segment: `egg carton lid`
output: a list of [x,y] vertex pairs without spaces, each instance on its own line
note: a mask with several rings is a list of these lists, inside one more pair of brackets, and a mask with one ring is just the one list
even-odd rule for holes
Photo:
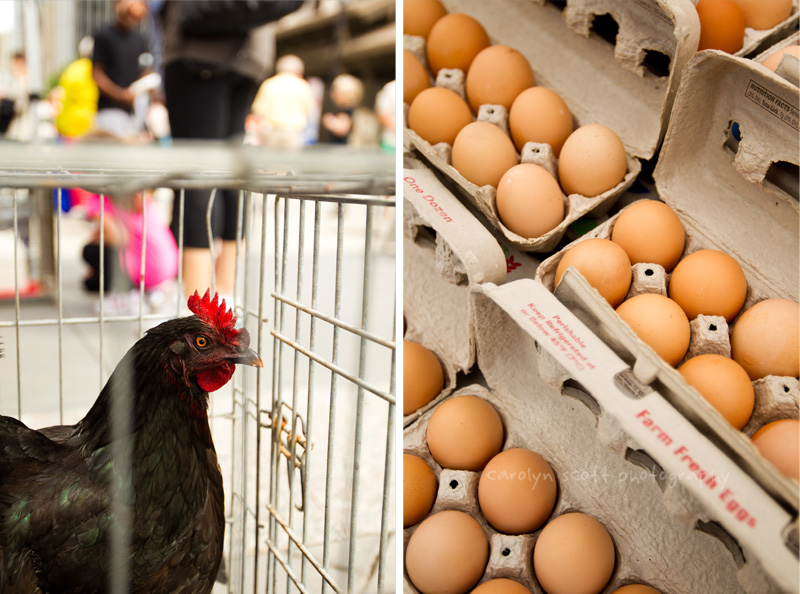
[[468,308],[467,287],[474,283],[490,282],[501,284],[506,281],[507,263],[503,249],[491,232],[444,186],[435,173],[418,160],[406,154],[404,158],[403,187],[404,273],[406,278],[404,284],[404,308],[410,332],[424,337],[427,342],[435,345],[436,351],[451,373],[466,372],[473,366],[475,358],[473,335],[466,312]]
[[[522,390],[527,378],[508,373],[506,367],[487,364],[487,360],[497,357],[492,342],[508,340],[507,324],[509,320],[536,341],[537,349],[594,398],[605,416],[611,415],[630,438],[649,454],[667,474],[678,477],[681,485],[713,520],[717,522],[736,539],[748,558],[755,558],[783,592],[797,592],[800,578],[797,557],[784,542],[794,520],[796,524],[796,509],[788,511],[745,471],[719,450],[717,446],[654,389],[637,378],[641,372],[635,366],[656,367],[655,361],[640,360],[632,367],[622,359],[594,332],[581,321],[585,316],[576,314],[549,291],[539,281],[524,279],[498,287],[488,284],[472,287],[473,315],[483,319],[478,336],[478,362],[489,384],[498,389]],[[562,283],[581,293],[588,289],[588,284],[571,268],[565,273]],[[747,510],[746,519],[737,517],[736,510]],[[727,479],[723,488],[720,480],[710,480],[708,476]],[[734,508],[728,505],[729,496],[739,504]],[[586,305],[579,299],[573,304],[579,309]],[[614,312],[606,305],[610,318]]]
[[738,259],[756,291],[776,293],[797,301],[800,284],[800,210],[798,206],[799,117],[800,92],[798,88],[760,64],[715,50],[706,50],[697,54],[687,65],[676,99],[674,110],[654,174],[658,195],[677,212],[690,232]]
[[500,245],[495,238],[444,185],[435,174],[420,161],[410,156],[404,156],[403,197],[412,207],[408,213],[404,207],[404,233],[414,240],[420,227],[425,226],[435,231],[435,251],[438,269],[454,284],[463,284],[487,282],[504,283],[506,276],[506,260]]
[[[629,154],[640,159],[652,159],[661,141],[683,68],[696,50],[699,37],[699,18],[690,0],[569,0],[562,2],[503,0],[442,0],[449,12],[460,12],[476,18],[484,27],[493,43],[507,45],[521,52],[528,60],[535,73],[536,84],[550,88],[562,96],[579,125],[591,123],[605,124],[619,135]],[[591,30],[593,22],[604,15],[611,15],[618,27],[613,46]],[[668,76],[655,75],[647,65],[651,56],[665,56],[669,59]]]

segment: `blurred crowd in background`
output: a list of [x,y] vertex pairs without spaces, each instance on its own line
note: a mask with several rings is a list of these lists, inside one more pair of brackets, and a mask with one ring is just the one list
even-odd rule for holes
[[[319,143],[395,151],[394,0],[272,0],[259,5],[266,15],[263,22],[241,25],[233,32],[206,29],[225,24],[206,13],[199,22],[194,12],[215,4],[172,0],[0,0],[0,132],[5,142],[92,142],[169,144],[194,139],[220,140],[281,150],[296,150]],[[230,301],[234,283],[238,191],[222,189],[209,210],[210,191],[186,189],[182,219],[176,216],[174,196],[148,191],[126,196],[98,196],[79,188],[53,192],[55,207],[90,220],[94,228],[83,243],[82,258],[87,268],[83,289],[108,295],[107,312],[134,313],[138,310],[140,280],[149,305],[157,305],[166,287],[189,295],[213,285]],[[206,218],[209,211],[215,248],[210,254]],[[183,263],[183,287],[174,286],[180,257]],[[146,243],[146,262],[142,265],[142,243]],[[68,38],[75,47],[65,56]],[[176,242],[180,236],[184,244],[180,253]],[[68,7],[72,22],[62,16]],[[238,10],[247,4],[234,1]]]
[[[15,48],[6,68],[0,72],[0,131],[7,139],[29,141],[35,138],[70,142],[101,130],[119,137],[135,136],[139,141],[169,143],[171,134],[163,84],[163,33],[159,13],[163,8],[164,0],[109,0],[113,7],[111,21],[78,41],[74,56],[64,56],[64,67],[50,76],[37,101],[32,101],[24,48]],[[246,144],[291,148],[323,142],[361,146],[379,146],[394,150],[395,81],[388,81],[372,96],[365,94],[364,84],[357,74],[342,71],[308,75],[303,59],[293,54],[276,55],[276,42],[273,33],[270,63],[264,73],[271,75],[260,85],[247,117],[244,140]],[[126,37],[140,37],[143,51],[136,56],[134,82],[118,86],[128,93],[133,129],[129,131],[106,122],[102,112],[110,101],[120,103],[121,97],[107,92],[108,72],[97,74],[96,63],[108,58],[106,31],[109,27],[128,30]],[[310,10],[319,9],[319,2],[307,2]]]

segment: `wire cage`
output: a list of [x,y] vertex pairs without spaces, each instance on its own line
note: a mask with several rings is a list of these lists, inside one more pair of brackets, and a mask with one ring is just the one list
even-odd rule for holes
[[14,242],[2,262],[2,276],[13,285],[0,304],[0,339],[6,356],[0,360],[0,413],[20,418],[31,427],[74,423],[84,415],[124,352],[149,328],[168,318],[187,314],[180,289],[159,312],[148,313],[143,270],[139,286],[138,312],[124,314],[106,311],[102,278],[99,298],[81,293],[71,252],[73,217],[60,207],[67,188],[82,187],[102,195],[168,187],[182,219],[186,188],[210,190],[212,203],[217,188],[239,189],[234,313],[251,334],[253,346],[265,363],[262,369],[240,368],[226,388],[212,394],[209,415],[225,486],[226,528],[223,565],[213,592],[394,592],[395,535],[394,522],[395,359],[394,158],[391,154],[319,146],[292,153],[198,143],[174,147],[0,145],[0,230]]

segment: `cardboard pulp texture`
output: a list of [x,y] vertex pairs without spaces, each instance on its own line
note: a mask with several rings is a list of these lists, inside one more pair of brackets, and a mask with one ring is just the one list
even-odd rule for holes
[[[422,344],[437,354],[445,372],[445,390],[428,406],[432,406],[452,390],[457,373],[470,371],[475,359],[473,330],[469,322],[468,288],[470,284],[488,282],[501,285],[509,278],[532,277],[538,263],[500,241],[444,186],[435,173],[413,158],[405,157],[403,180],[403,214],[404,236],[403,259],[404,315],[407,326],[405,338]],[[409,422],[428,408],[423,408],[405,417],[404,424]]]
[[[760,65],[716,51],[704,51],[688,64],[655,174],[656,187],[662,199],[676,211],[684,224],[687,240],[684,255],[706,247],[721,250],[734,257],[743,268],[749,286],[743,311],[764,298],[781,297],[797,301],[800,239],[797,194],[798,132],[798,88]],[[788,539],[797,542],[798,484],[782,475],[759,454],[748,438],[759,426],[778,418],[798,418],[798,379],[789,377],[770,377],[754,382],[756,405],[752,419],[741,433],[735,430],[715,410],[625,324],[576,271],[568,269],[555,295],[633,368],[637,380],[651,385],[711,440],[720,451],[755,480],[772,501],[789,510],[795,522]],[[689,357],[704,351],[730,355],[728,326],[723,318],[700,317],[693,324]],[[572,244],[543,262],[537,270],[536,279],[552,292],[557,264]],[[667,275],[656,266],[647,266],[658,280],[649,291],[666,293]],[[616,216],[587,235],[609,238]]]
[[[477,0],[455,0],[444,2],[450,12],[460,12],[474,17],[483,25],[493,43],[507,45],[519,51],[527,58],[536,75],[536,84],[556,91],[566,102],[574,118],[576,127],[591,123],[604,124],[616,132],[626,148],[629,170],[620,184],[598,196],[586,197],[575,194],[565,197],[565,218],[556,228],[538,238],[524,238],[508,230],[500,221],[497,213],[495,188],[488,186],[480,188],[468,181],[450,165],[450,146],[445,143],[432,146],[405,126],[404,145],[407,150],[415,149],[452,180],[480,210],[491,224],[520,250],[542,252],[554,249],[571,223],[588,213],[601,216],[633,182],[641,169],[640,159],[652,159],[660,145],[683,67],[695,52],[699,36],[699,20],[690,0],[642,0],[627,2],[604,0],[570,0],[565,3],[509,0],[488,3]],[[552,171],[557,165],[549,145],[529,142],[522,150],[522,161],[539,164]],[[502,106],[483,106],[478,118],[496,123],[507,131],[507,110]],[[449,87],[463,95],[464,73],[454,70],[440,74],[437,85]],[[406,36],[404,45],[426,63],[423,38]]]
[[[541,453],[554,467],[560,481],[559,511],[570,505],[601,519],[614,538],[619,558],[614,580],[634,579],[644,581],[664,593],[699,592],[798,592],[798,556],[784,544],[796,514],[790,513],[681,414],[658,391],[639,381],[631,368],[538,281],[524,279],[498,287],[488,284],[472,287],[473,316],[476,329],[477,361],[506,424],[509,437],[506,447],[522,444]],[[597,480],[572,480],[577,477],[608,476],[600,485]],[[583,279],[569,270],[564,282]]]

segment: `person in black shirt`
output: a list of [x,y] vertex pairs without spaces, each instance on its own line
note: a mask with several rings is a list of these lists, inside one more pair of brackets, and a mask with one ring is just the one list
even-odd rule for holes
[[140,56],[148,51],[146,43],[136,27],[147,13],[147,6],[144,0],[116,0],[116,20],[95,34],[92,73],[99,90],[98,109],[95,121],[95,129],[106,131],[119,137],[128,137],[136,135],[139,131],[133,114],[135,95],[127,88],[142,75],[140,64]]
[[347,144],[353,128],[353,115],[356,107],[361,103],[364,91],[362,82],[354,76],[349,74],[340,74],[331,82],[330,97],[336,111],[327,113],[322,116],[322,124],[329,133],[329,142],[336,144]]

